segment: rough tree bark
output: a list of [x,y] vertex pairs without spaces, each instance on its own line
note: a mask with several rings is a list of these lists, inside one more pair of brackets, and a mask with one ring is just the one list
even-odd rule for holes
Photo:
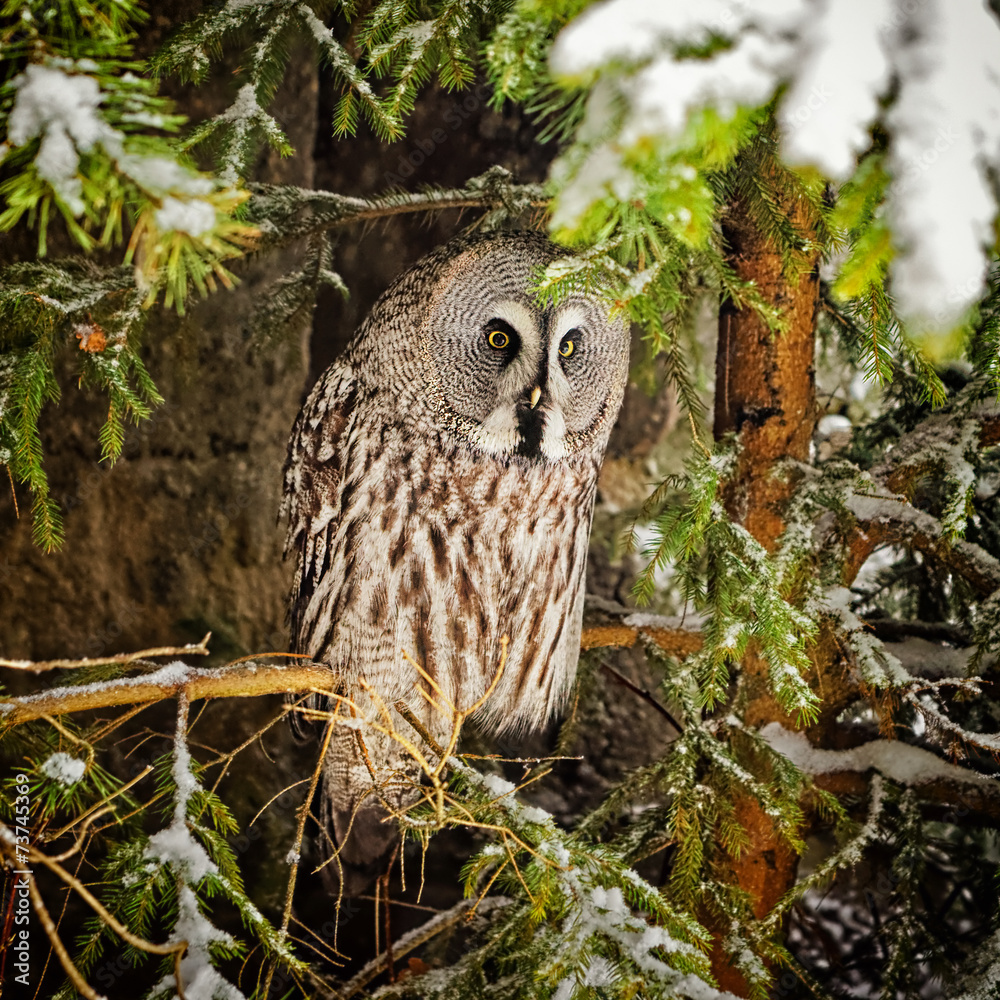
[[[193,304],[185,317],[154,308],[147,333],[146,363],[166,401],[146,424],[129,430],[122,458],[114,467],[99,462],[97,433],[103,419],[101,403],[75,386],[75,358],[66,357],[62,375],[63,400],[43,415],[43,433],[52,493],[62,507],[67,538],[61,551],[47,556],[32,544],[28,493],[19,489],[20,521],[9,495],[0,505],[0,650],[3,656],[42,659],[71,655],[101,655],[140,647],[197,641],[210,628],[215,655],[287,649],[283,617],[291,570],[281,564],[282,536],[274,525],[288,432],[301,401],[306,375],[306,325],[290,333],[290,349],[256,349],[249,337],[250,320],[266,287],[294,265],[295,251],[283,251],[235,268],[242,285]],[[313,182],[312,148],[317,125],[317,71],[310,58],[294,59],[276,100],[277,115],[301,155],[283,161],[275,154],[263,156],[257,167],[257,179],[310,186]],[[209,84],[178,91],[179,107],[195,121],[223,110],[232,99],[230,75],[220,69]],[[172,27],[198,11],[194,0],[174,0],[157,6],[140,42],[143,52],[153,51]],[[4,246],[4,257],[20,248],[30,257],[35,242],[28,238],[23,248]]]
[[[790,274],[779,251],[754,222],[747,205],[737,198],[729,207],[723,227],[729,262],[740,279],[754,282],[765,303],[779,310],[787,325],[781,333],[773,332],[758,312],[725,302],[720,309],[714,423],[716,440],[735,433],[739,447],[735,476],[727,486],[724,502],[730,517],[742,524],[770,552],[785,529],[781,508],[791,491],[791,483],[774,475],[777,465],[785,459],[807,461],[816,419],[814,366],[816,313],[818,300],[818,253],[803,259]],[[744,796],[737,804],[738,818],[749,834],[750,844],[739,856],[724,861],[729,881],[751,894],[755,916],[764,917],[794,882],[798,857],[754,798]],[[766,662],[751,650],[744,659],[736,696],[744,707],[746,725],[757,727],[776,720],[793,729],[795,724],[778,705],[766,686]],[[720,944],[728,929],[717,927],[712,969],[722,988],[747,997],[748,985],[742,973],[731,967]],[[811,233],[814,225],[808,204],[788,198],[781,207],[798,232]]]

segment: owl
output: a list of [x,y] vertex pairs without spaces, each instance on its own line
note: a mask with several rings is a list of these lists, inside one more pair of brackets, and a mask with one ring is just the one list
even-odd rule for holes
[[[565,253],[537,233],[507,233],[460,237],[422,259],[382,294],[343,356],[323,373],[296,419],[285,468],[283,509],[289,521],[286,549],[297,561],[289,614],[293,651],[329,665],[343,696],[323,763],[319,814],[333,883],[354,894],[382,871],[396,846],[399,828],[390,816],[419,794],[414,762],[399,744],[361,721],[380,723],[378,706],[403,701],[439,742],[446,743],[453,721],[445,705],[466,709],[490,694],[475,715],[481,728],[504,733],[541,726],[563,704],[575,677],[582,623],[585,568],[598,474],[628,378],[628,326],[598,297],[578,293],[540,306],[532,289],[540,270]],[[393,725],[417,738],[398,716]]]

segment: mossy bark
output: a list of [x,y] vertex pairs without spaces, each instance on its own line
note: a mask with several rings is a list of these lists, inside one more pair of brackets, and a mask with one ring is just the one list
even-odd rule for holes
[[[759,312],[725,302],[720,309],[714,428],[716,440],[735,433],[739,449],[735,474],[725,489],[724,502],[730,517],[743,525],[769,551],[773,551],[785,527],[782,509],[793,488],[788,478],[776,474],[785,460],[807,461],[816,420],[814,365],[816,315],[818,299],[818,255],[804,257],[791,265],[755,222],[750,207],[737,198],[729,207],[723,228],[730,264],[742,281],[753,282],[765,303],[781,313],[783,330],[774,332]],[[743,795],[736,804],[737,817],[748,833],[749,845],[737,856],[723,854],[718,874],[750,895],[755,916],[764,917],[795,881],[797,854],[755,798]],[[735,698],[742,705],[746,726],[759,727],[775,720],[791,728],[795,725],[770,694],[764,659],[751,649],[742,663]],[[745,976],[731,966],[721,944],[727,929],[717,926],[712,965],[720,987],[741,996],[749,995]],[[793,226],[801,233],[812,232],[811,207],[790,195],[781,206]]]

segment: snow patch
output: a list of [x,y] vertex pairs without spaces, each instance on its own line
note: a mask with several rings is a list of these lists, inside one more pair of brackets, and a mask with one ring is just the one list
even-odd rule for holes
[[46,759],[40,768],[41,772],[49,778],[67,787],[71,787],[79,782],[86,770],[86,762],[62,752],[56,752]]
[[104,96],[97,81],[86,75],[68,73],[62,67],[32,63],[10,83],[17,93],[8,121],[8,139],[12,146],[22,146],[38,136],[41,140],[34,163],[39,176],[51,185],[60,199],[78,216],[83,212],[82,183],[78,175],[80,153],[88,152],[101,142],[114,154],[121,150],[121,136],[104,121],[96,111]]
[[198,237],[209,231],[216,225],[216,211],[212,204],[202,199],[196,199],[185,201],[172,197],[165,197],[161,207],[155,212],[155,220],[158,227],[164,231],[170,230],[184,232],[193,237]]
[[[594,4],[559,33],[550,53],[550,68],[557,77],[594,84],[575,147],[555,163],[552,179],[568,181],[555,207],[555,226],[574,225],[590,205],[610,192],[625,201],[637,179],[628,165],[630,150],[650,136],[678,137],[693,111],[708,104],[727,116],[740,106],[761,106],[786,84],[778,112],[785,154],[791,161],[814,163],[835,182],[853,174],[857,155],[869,145],[870,126],[883,115],[891,137],[888,163],[895,180],[888,194],[888,212],[899,252],[892,262],[893,290],[900,312],[913,322],[943,328],[955,323],[984,290],[987,265],[982,248],[992,243],[991,224],[997,210],[987,171],[1000,157],[1000,31],[986,3],[931,0],[902,4],[889,0],[754,0],[678,0],[657,4],[644,0],[609,0]],[[703,45],[714,35],[732,41],[709,58],[675,57],[678,46]],[[897,80],[898,97],[885,112],[881,101]],[[613,93],[621,106],[614,114]]]
[[786,757],[807,774],[828,774],[846,771],[863,772],[874,769],[889,779],[905,785],[919,785],[941,779],[964,784],[982,785],[989,780],[983,775],[943,760],[927,750],[898,741],[875,740],[847,750],[824,750],[812,746],[804,733],[789,731],[776,721],[761,728],[760,735],[773,749]]
[[516,790],[516,786],[509,781],[495,774],[482,774],[482,782],[490,792],[492,794],[497,797],[502,797],[508,795]]

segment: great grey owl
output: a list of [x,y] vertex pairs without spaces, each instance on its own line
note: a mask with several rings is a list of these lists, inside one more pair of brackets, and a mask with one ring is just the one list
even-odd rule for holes
[[[297,567],[290,614],[293,650],[329,665],[355,709],[339,708],[379,722],[369,690],[390,707],[396,727],[417,738],[390,706],[403,699],[438,741],[446,742],[452,722],[419,693],[421,685],[438,702],[469,708],[485,694],[499,667],[504,636],[509,641],[504,671],[476,719],[490,731],[537,727],[559,708],[572,685],[579,653],[586,558],[598,473],[628,379],[628,327],[597,297],[578,294],[540,308],[530,288],[539,270],[563,253],[538,233],[508,233],[459,238],[423,258],[383,293],[343,356],[322,374],[295,423],[285,469],[283,509],[290,519],[286,553],[296,553]],[[389,813],[416,796],[414,765],[397,743],[356,721],[334,726],[323,770],[320,811],[335,864],[326,865],[349,893],[358,891],[384,866],[398,835]],[[422,677],[403,652],[422,666],[433,683]]]

